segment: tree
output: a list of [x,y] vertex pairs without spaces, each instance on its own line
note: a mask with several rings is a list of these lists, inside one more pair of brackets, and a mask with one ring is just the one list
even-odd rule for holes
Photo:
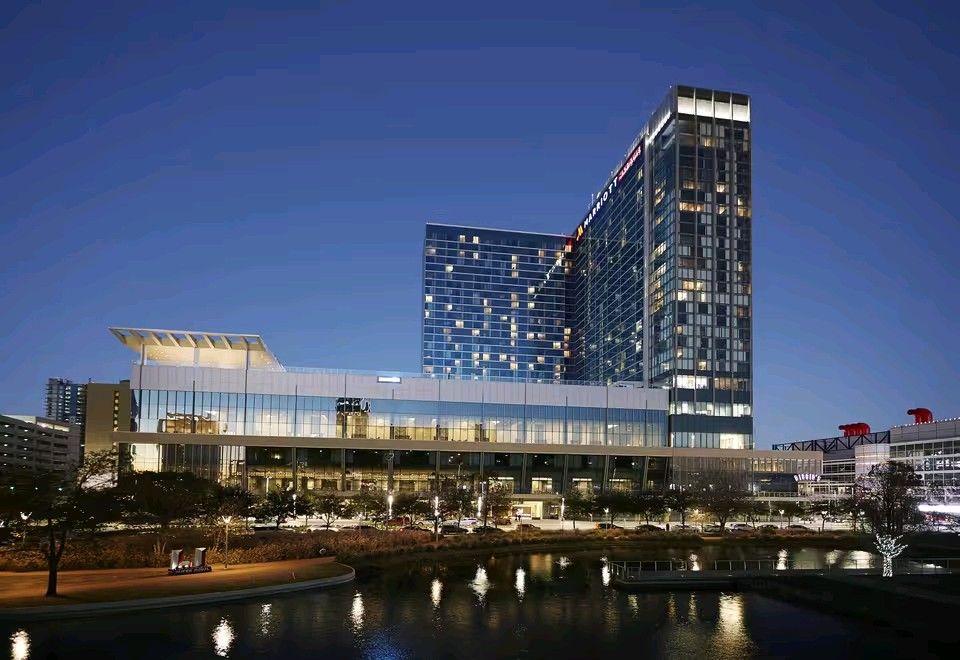
[[48,565],[47,597],[57,596],[58,573],[61,558],[72,534],[79,531],[94,531],[107,522],[119,519],[118,499],[114,483],[117,454],[113,450],[89,453],[82,464],[67,466],[63,471],[41,470],[16,470],[4,475],[0,490],[3,494],[1,509],[8,511],[14,509],[31,512],[33,519],[44,525],[45,541],[39,547]]
[[826,521],[834,519],[837,515],[839,510],[838,502],[824,500],[815,502],[810,506],[810,513],[815,516],[819,517],[821,522],[820,527],[820,533],[824,531]]
[[483,498],[480,508],[484,526],[487,526],[488,517],[492,516],[495,522],[499,519],[508,518],[512,509],[513,499],[512,495],[505,486],[499,483],[490,484],[489,479],[487,482],[486,493]]
[[119,482],[119,489],[123,494],[125,520],[128,524],[153,527],[156,535],[154,549],[158,562],[162,560],[171,528],[178,525],[188,525],[212,515],[217,505],[216,494],[217,487],[214,483],[188,472],[137,472],[123,475]]
[[414,524],[420,519],[424,517],[429,516],[432,511],[432,507],[415,493],[398,493],[394,496],[393,509],[394,516],[409,518],[410,524]]
[[638,513],[643,516],[646,524],[649,525],[651,519],[661,518],[666,512],[666,504],[665,497],[659,493],[650,491],[641,493],[636,496]]
[[469,489],[459,487],[455,484],[449,484],[442,488],[440,495],[440,510],[441,514],[444,518],[451,517],[456,517],[459,526],[461,520],[472,512],[475,505],[475,500]]
[[578,489],[574,488],[565,495],[565,516],[569,518],[573,521],[573,529],[576,530],[576,521],[590,515],[595,508],[595,504],[592,496],[588,496]]
[[386,493],[381,490],[369,489],[360,491],[350,497],[350,502],[355,512],[360,515],[363,520],[381,521],[386,518],[387,510]]
[[616,517],[635,510],[635,499],[628,493],[614,491],[612,492],[604,493],[596,497],[594,501],[594,509],[597,514],[608,517],[608,522],[612,525]]
[[779,505],[787,519],[787,524],[792,524],[794,518],[801,518],[806,512],[806,506],[801,502],[788,501],[782,502]]
[[293,490],[272,490],[260,501],[257,507],[258,514],[257,516],[258,520],[274,522],[276,530],[292,516],[295,510],[295,501],[293,497]]
[[685,526],[687,512],[697,506],[696,491],[690,486],[684,486],[680,484],[672,484],[666,496],[666,502],[669,507],[680,514],[681,526]]
[[904,536],[920,526],[923,520],[918,508],[921,497],[922,481],[911,465],[896,461],[888,461],[874,466],[862,482],[863,489],[862,510],[875,536],[876,545],[883,558],[883,577],[891,577],[893,573],[892,561],[908,547],[900,542]]
[[733,515],[746,511],[754,496],[744,483],[741,476],[730,471],[719,470],[702,474],[697,482],[699,506],[715,518],[720,528],[720,534],[724,532],[726,523]]
[[352,510],[350,504],[345,500],[332,493],[322,493],[320,494],[313,494],[309,499],[311,507],[313,513],[319,516],[323,522],[326,529],[330,529],[335,521],[349,516]]
[[249,491],[239,486],[222,486],[216,485],[214,493],[214,515],[218,520],[228,516],[241,519],[245,522],[254,514],[254,508],[256,504],[256,496]]

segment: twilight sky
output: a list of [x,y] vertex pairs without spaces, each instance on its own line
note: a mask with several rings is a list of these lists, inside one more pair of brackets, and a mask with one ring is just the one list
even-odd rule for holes
[[107,325],[260,333],[284,363],[305,366],[419,371],[420,271],[423,225],[427,220],[562,233],[574,229],[589,201],[671,83],[739,90],[752,95],[754,136],[755,407],[757,444],[835,435],[839,422],[866,421],[878,429],[907,421],[906,408],[923,405],[940,417],[960,416],[960,274],[957,205],[960,87],[960,19],[953,3],[721,3],[638,10],[639,3],[206,2],[50,2],[0,7],[0,311],[0,412],[41,413],[43,383],[49,375],[108,381],[128,377],[132,355],[107,333]]

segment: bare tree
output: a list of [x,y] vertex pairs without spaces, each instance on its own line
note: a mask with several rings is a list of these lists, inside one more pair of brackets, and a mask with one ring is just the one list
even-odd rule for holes
[[729,519],[735,514],[745,512],[748,508],[753,499],[753,495],[740,475],[731,471],[723,470],[702,472],[695,484],[699,505],[716,519],[722,534]]
[[911,465],[896,461],[889,461],[874,466],[861,482],[863,495],[861,503],[863,512],[875,536],[875,543],[883,558],[883,577],[891,577],[893,573],[893,559],[903,552],[908,545],[900,543],[904,536],[920,526],[923,520],[918,508],[921,497],[922,482]]

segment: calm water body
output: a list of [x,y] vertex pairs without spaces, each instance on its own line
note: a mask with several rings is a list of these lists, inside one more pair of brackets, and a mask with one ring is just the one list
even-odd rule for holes
[[[686,592],[623,593],[611,588],[603,552],[493,555],[482,559],[416,562],[357,578],[356,582],[332,589],[228,604],[75,620],[0,626],[12,658],[269,658],[593,658],[610,657],[743,658],[760,657],[851,658],[924,657],[922,640],[913,640],[893,630],[800,607],[752,593]],[[787,564],[797,560],[842,564],[870,557],[862,552],[725,548],[719,551],[697,550],[699,560],[778,557]],[[609,559],[689,558],[690,552],[658,549],[643,556],[635,551],[610,554]]]

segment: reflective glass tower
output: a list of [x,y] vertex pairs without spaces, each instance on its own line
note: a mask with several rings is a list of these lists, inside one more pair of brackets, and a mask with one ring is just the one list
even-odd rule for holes
[[454,377],[497,378],[540,381],[564,379],[569,329],[565,321],[568,236],[428,224],[424,248],[422,363],[424,373]]
[[591,381],[635,381],[670,391],[670,441],[672,446],[739,449],[752,448],[752,221],[750,100],[745,94],[678,86],[671,88],[597,194],[570,237],[446,227],[428,224],[424,273],[424,369],[429,373],[497,375]]

